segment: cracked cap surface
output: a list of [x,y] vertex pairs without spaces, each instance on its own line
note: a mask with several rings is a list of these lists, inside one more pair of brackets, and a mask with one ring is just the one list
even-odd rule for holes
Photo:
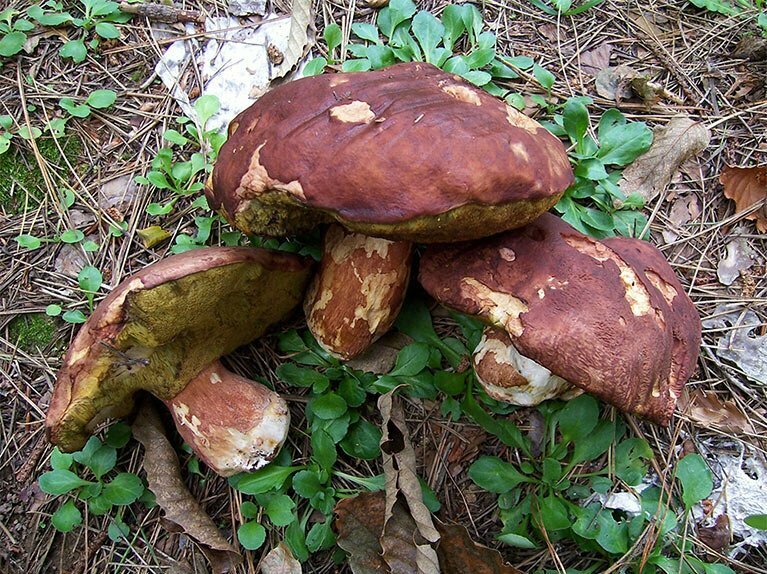
[[422,255],[419,281],[435,299],[456,310],[478,316],[507,332],[520,352],[566,380],[626,412],[638,414],[660,424],[668,424],[681,389],[694,370],[700,347],[700,321],[694,306],[661,253],[647,242],[630,238],[590,239],[552,214],[545,214],[528,226],[484,240],[451,246],[432,246]]
[[458,77],[425,63],[407,63],[372,72],[320,75],[289,82],[269,92],[231,122],[227,139],[205,191],[212,207],[221,211],[234,226],[250,234],[284,235],[305,231],[321,223],[337,221],[351,230],[375,236],[426,243],[456,241],[482,237],[526,224],[553,205],[574,179],[563,144],[535,121]]

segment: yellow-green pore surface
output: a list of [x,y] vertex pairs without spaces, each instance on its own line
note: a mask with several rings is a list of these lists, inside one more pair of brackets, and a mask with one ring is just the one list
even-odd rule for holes
[[52,441],[67,452],[81,448],[95,424],[107,417],[127,415],[133,407],[133,394],[144,389],[164,400],[171,399],[182,390],[190,379],[211,362],[263,334],[271,325],[284,319],[300,303],[309,275],[308,266],[284,270],[270,270],[252,262],[240,262],[192,274],[146,289],[138,285],[125,296],[123,310],[118,324],[96,326],[89,336],[75,341],[57,382],[57,388],[46,423]]

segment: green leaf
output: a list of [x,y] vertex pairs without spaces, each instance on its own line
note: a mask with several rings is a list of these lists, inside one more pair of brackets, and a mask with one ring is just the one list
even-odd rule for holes
[[276,526],[281,527],[289,525],[295,518],[293,512],[296,506],[295,502],[288,495],[278,495],[269,499],[264,508],[264,510],[272,523]]
[[443,44],[447,49],[452,51],[455,43],[465,31],[465,26],[462,17],[463,7],[455,4],[448,4],[443,11],[441,18],[445,31],[443,38]]
[[372,69],[378,69],[392,65],[396,62],[394,54],[390,47],[378,45],[369,45],[366,50],[366,55],[367,59],[370,63]]
[[240,543],[243,547],[249,550],[256,550],[262,546],[266,538],[266,531],[262,525],[254,521],[250,521],[241,525],[237,531],[237,536]]
[[530,482],[529,478],[519,472],[514,466],[495,457],[489,456],[482,456],[470,466],[468,473],[470,478],[480,487],[490,492],[497,493],[504,493],[511,490],[521,483]]
[[626,522],[617,522],[613,517],[609,510],[605,509],[597,515],[597,520],[599,531],[595,539],[600,546],[605,550],[613,554],[620,555],[626,553],[628,549],[628,530]]
[[209,119],[215,115],[220,110],[220,103],[217,96],[209,94],[205,94],[197,99],[194,104],[194,108],[198,116],[198,120],[202,126],[205,126]]
[[767,530],[767,514],[757,514],[755,515],[751,515],[745,518],[744,521],[747,525],[753,528],[761,530]]
[[75,505],[74,501],[69,500],[56,511],[51,517],[51,523],[59,532],[70,532],[76,526],[82,523],[82,515],[80,511]]
[[555,495],[550,495],[540,499],[540,515],[543,525],[547,531],[551,531],[562,530],[570,527],[571,523],[565,506],[561,499]]
[[728,2],[721,0],[689,0],[689,2],[699,8],[701,8],[726,15],[733,15],[738,14],[740,10]]
[[286,528],[284,535],[284,541],[291,551],[293,555],[298,561],[302,563],[307,561],[309,557],[309,552],[306,545],[306,538],[304,528],[301,521],[295,520]]
[[112,424],[107,431],[105,439],[105,444],[118,449],[124,447],[129,441],[131,437],[131,427],[125,423],[121,422],[117,422]]
[[615,454],[615,471],[616,475],[627,484],[631,486],[635,486],[640,484],[648,469],[644,461],[652,458],[653,452],[648,443],[644,440],[635,437],[624,440],[616,447]]
[[426,62],[434,63],[434,52],[438,44],[440,43],[445,32],[445,29],[441,22],[432,14],[428,11],[422,10],[415,15],[412,22],[412,31],[419,43],[423,51]]
[[305,77],[318,75],[324,72],[325,67],[328,65],[328,61],[323,57],[319,57],[311,60],[307,63],[303,70],[303,76]]
[[371,63],[366,57],[361,59],[353,59],[345,60],[342,65],[342,72],[358,72],[367,71],[371,69]]
[[542,87],[549,93],[550,93],[553,86],[555,80],[555,76],[550,72],[536,63],[533,66],[533,74],[535,78]]
[[42,131],[38,128],[33,126],[31,128],[25,125],[20,128],[18,132],[18,136],[25,140],[33,140],[38,138],[42,135]]
[[614,422],[610,421],[601,421],[595,428],[593,432],[587,436],[582,437],[575,441],[570,467],[583,462],[594,460],[606,452],[615,441],[620,438],[617,434]]
[[104,515],[110,512],[113,507],[112,503],[102,494],[98,496],[88,499],[88,509],[91,514],[99,516]]
[[302,387],[311,387],[316,385],[329,384],[329,380],[327,376],[313,369],[303,368],[291,363],[285,363],[277,367],[276,372],[279,378],[287,384]]
[[102,38],[107,39],[115,39],[120,37],[120,32],[114,24],[106,22],[100,22],[96,24],[95,29],[96,34]]
[[633,122],[616,126],[600,137],[600,148],[596,155],[605,164],[623,166],[628,165],[649,148],[652,142],[652,133],[644,122]]
[[410,18],[416,13],[417,9],[416,5],[410,0],[391,0],[388,6],[381,10],[378,15],[377,22],[382,33],[387,37],[391,39],[396,29],[404,22]]
[[337,458],[336,446],[330,435],[325,430],[316,430],[311,434],[312,457],[319,465],[321,469],[329,472],[332,467],[335,463]]
[[599,406],[597,401],[591,395],[583,394],[567,402],[563,409],[559,413],[557,418],[560,432],[566,442],[571,442],[588,436],[597,425],[599,418]]
[[114,91],[106,89],[100,89],[93,92],[87,97],[86,103],[93,108],[102,109],[112,106],[116,100],[117,96]]
[[130,533],[130,529],[128,525],[124,523],[121,519],[117,518],[111,520],[107,531],[108,537],[113,541],[118,541],[127,537]]
[[60,451],[58,447],[55,447],[51,454],[50,458],[50,462],[51,466],[54,470],[66,470],[70,469],[73,462],[73,455],[69,453],[64,453]]
[[485,86],[487,84],[492,80],[492,76],[487,72],[482,71],[478,70],[474,70],[462,74],[462,77],[473,84],[479,87]]
[[243,493],[252,495],[267,492],[271,490],[281,488],[287,478],[302,467],[295,467],[277,466],[270,464],[261,469],[254,472],[243,475],[239,478],[234,487]]
[[115,505],[129,505],[136,501],[142,494],[144,490],[144,485],[139,477],[131,473],[119,473],[112,481],[105,485],[103,494],[108,501]]
[[314,524],[306,535],[306,544],[309,551],[314,552],[332,547],[335,543],[336,539],[331,527],[332,521],[328,518],[326,518],[325,522],[320,523],[320,522]]
[[61,234],[60,239],[63,243],[71,244],[80,242],[84,239],[84,235],[82,231],[78,230],[67,230]]
[[82,311],[78,310],[70,310],[63,313],[62,318],[64,321],[73,324],[79,324],[87,322],[87,318]]
[[13,56],[21,51],[27,39],[27,37],[25,33],[19,31],[15,31],[7,34],[0,38],[0,56],[7,57]]
[[682,498],[685,506],[688,510],[694,505],[710,495],[713,489],[712,473],[702,456],[696,453],[692,453],[687,455],[678,463],[676,477],[680,482],[682,486]]
[[54,470],[43,474],[39,479],[39,485],[41,490],[47,494],[56,496],[65,494],[77,488],[88,485],[94,484],[82,479],[74,473],[69,470]]
[[32,5],[27,10],[27,15],[32,18],[40,24],[44,26],[57,27],[72,20],[72,16],[66,12],[45,12],[40,5]]
[[334,50],[340,46],[342,42],[342,31],[340,27],[337,23],[332,23],[325,27],[323,35],[325,41],[328,47],[328,52],[332,54]]
[[514,533],[507,533],[505,534],[501,534],[496,537],[498,540],[509,546],[526,549],[532,549],[537,548],[536,544],[528,538]]
[[114,468],[116,461],[116,451],[114,448],[105,445],[95,452],[91,458],[89,465],[89,467],[96,477],[100,479],[105,474]]
[[66,59],[70,59],[76,63],[81,63],[87,58],[87,50],[83,41],[84,40],[69,40],[60,48],[59,52],[60,56]]
[[580,144],[583,140],[589,125],[589,115],[586,106],[578,99],[574,98],[570,98],[566,103],[563,110],[563,126],[573,144]]
[[406,346],[400,350],[397,356],[394,368],[389,373],[390,376],[413,376],[419,373],[426,367],[430,354],[430,350],[428,344],[417,342]]
[[461,404],[462,411],[475,422],[488,432],[499,438],[505,445],[520,449],[529,454],[530,451],[528,443],[514,423],[508,420],[497,419],[490,415],[475,402],[471,389],[468,389]]
[[62,307],[59,305],[55,304],[51,304],[47,306],[45,311],[47,316],[55,317],[60,315],[62,311]]
[[76,104],[71,98],[62,98],[59,102],[59,106],[66,111],[71,115],[75,117],[84,118],[89,116],[91,112],[90,106],[84,105],[80,105]]
[[353,34],[359,38],[376,44],[380,43],[380,40],[378,28],[372,24],[359,22],[352,24],[351,30]]
[[309,499],[324,489],[317,473],[309,470],[302,470],[295,474],[292,481],[292,486],[296,493],[305,498]]
[[309,404],[312,412],[318,417],[322,419],[335,419],[346,413],[348,407],[346,401],[336,393],[331,392],[311,400]]
[[488,48],[484,49],[479,49],[473,51],[466,56],[466,62],[470,68],[474,69],[481,68],[491,63],[495,58],[495,50],[492,48]]
[[37,249],[41,246],[41,240],[35,236],[22,234],[14,238],[18,245],[23,248],[32,250]]
[[101,272],[95,267],[90,265],[85,267],[78,273],[78,283],[81,289],[89,293],[97,293],[101,286],[103,281]]
[[353,424],[344,438],[340,441],[340,446],[345,453],[352,457],[365,460],[376,460],[380,455],[380,442],[382,434],[379,428],[362,417],[360,420]]
[[599,181],[608,177],[608,174],[602,161],[602,160],[595,158],[588,158],[580,161],[574,170],[574,174],[579,177],[595,181]]

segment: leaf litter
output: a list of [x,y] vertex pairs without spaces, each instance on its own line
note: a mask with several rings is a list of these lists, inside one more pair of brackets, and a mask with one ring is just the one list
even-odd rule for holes
[[724,189],[724,195],[735,202],[737,214],[748,210],[753,206],[762,201],[761,207],[756,211],[745,216],[746,219],[756,221],[756,228],[761,233],[767,232],[767,206],[763,203],[767,196],[767,166],[749,167],[735,167],[727,165],[721,172],[719,179]]

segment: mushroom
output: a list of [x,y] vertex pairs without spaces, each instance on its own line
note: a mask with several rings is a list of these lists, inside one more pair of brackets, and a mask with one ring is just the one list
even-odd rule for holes
[[[230,123],[228,136],[205,188],[210,206],[222,213],[233,226],[248,234],[279,236],[306,232],[321,224],[336,222],[355,233],[405,242],[450,242],[486,236],[526,224],[555,204],[574,178],[562,143],[533,120],[461,78],[424,63],[404,63],[378,71],[314,76],[283,84],[267,93]],[[360,353],[392,324],[397,311],[387,302],[399,300],[404,283],[385,285],[377,278],[378,299],[387,303],[363,309],[353,302],[372,298],[345,290],[380,276],[373,268],[369,277],[330,286],[330,277],[351,277],[352,270],[324,264],[318,284],[311,292],[321,296],[306,303],[310,328],[323,346],[338,357],[349,358]],[[389,243],[389,254],[398,254],[397,267],[404,267],[406,244],[395,247]],[[321,297],[344,290],[348,294],[329,303]],[[364,328],[361,315],[374,320]],[[345,240],[364,242],[361,236]],[[391,317],[380,316],[384,309]]]
[[45,425],[51,442],[68,452],[81,448],[96,425],[105,418],[126,416],[133,410],[135,393],[146,390],[170,406],[181,433],[204,460],[224,474],[260,467],[274,456],[287,431],[289,416],[285,403],[269,390],[226,371],[217,359],[261,335],[272,325],[286,318],[301,300],[310,275],[310,262],[298,256],[248,248],[204,248],[173,256],[151,265],[123,281],[101,302],[72,342],[57,378]]
[[320,269],[310,285],[304,303],[307,325],[319,344],[333,356],[345,360],[352,359],[360,354],[390,329],[395,320],[404,301],[410,275],[412,246],[409,242],[381,239],[347,231],[336,223],[326,229]]
[[554,215],[545,214],[526,227],[483,240],[457,245],[430,246],[421,257],[419,280],[428,293],[444,305],[481,318],[506,332],[518,352],[578,387],[623,410],[665,425],[669,422],[682,387],[695,368],[700,341],[700,321],[695,308],[660,252],[645,241],[626,238],[610,238],[599,241],[585,236]]
[[205,190],[209,201],[235,227],[248,234],[279,236],[307,231],[322,223],[337,222],[354,232],[391,239],[427,243],[451,242],[484,237],[526,224],[554,205],[574,179],[563,144],[535,121],[459,77],[422,62],[402,63],[374,72],[327,74],[285,83],[267,93],[230,123],[228,141],[224,144]]
[[546,400],[557,398],[568,400],[580,395],[583,391],[529,358],[524,356],[517,350],[508,334],[503,330],[492,327],[486,327],[483,332],[483,336],[473,354],[472,362],[477,380],[491,398],[519,406],[535,406]]

